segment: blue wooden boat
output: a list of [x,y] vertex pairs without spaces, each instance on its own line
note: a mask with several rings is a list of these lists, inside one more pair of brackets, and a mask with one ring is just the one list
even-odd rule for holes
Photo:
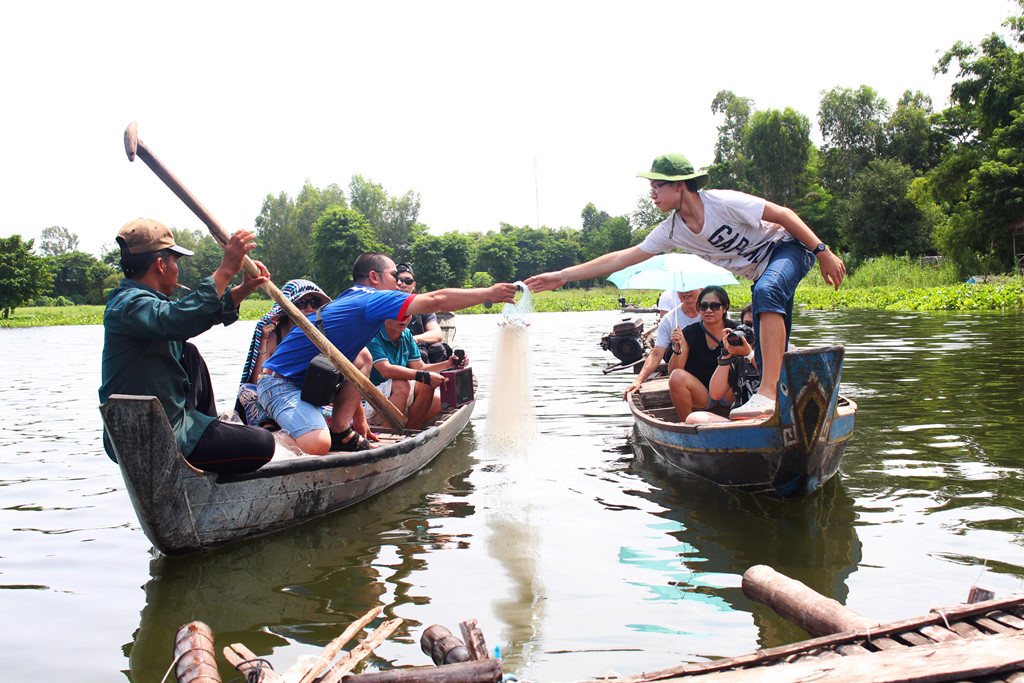
[[852,435],[857,407],[853,401],[839,395],[844,350],[841,345],[788,352],[784,356],[775,414],[770,418],[701,424],[681,424],[669,395],[667,377],[650,380],[629,397],[629,406],[634,416],[636,429],[662,460],[680,471],[730,489],[775,495],[784,498],[802,498],[816,490],[837,473],[848,441]]

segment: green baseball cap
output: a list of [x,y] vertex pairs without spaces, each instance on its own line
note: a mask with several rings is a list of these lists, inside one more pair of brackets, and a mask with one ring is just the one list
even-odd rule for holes
[[682,154],[667,154],[657,157],[653,162],[650,172],[637,174],[638,177],[654,180],[679,181],[696,178],[698,189],[705,187],[709,181],[708,173],[697,173],[691,163]]

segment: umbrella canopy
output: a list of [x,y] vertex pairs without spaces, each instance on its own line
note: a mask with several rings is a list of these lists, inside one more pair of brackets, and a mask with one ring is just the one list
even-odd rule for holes
[[691,254],[670,253],[657,255],[642,262],[611,274],[607,279],[621,289],[652,289],[682,291],[689,291],[711,285],[721,286],[738,284],[736,278],[728,271]]

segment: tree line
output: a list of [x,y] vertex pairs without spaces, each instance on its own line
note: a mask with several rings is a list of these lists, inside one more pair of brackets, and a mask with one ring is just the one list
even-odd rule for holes
[[[954,75],[949,107],[936,112],[928,95],[907,90],[893,107],[868,85],[822,91],[816,120],[823,143],[816,147],[811,140],[811,120],[793,109],[757,110],[754,100],[724,89],[711,102],[711,112],[721,116],[713,163],[707,168],[713,187],[745,191],[791,207],[854,268],[866,259],[882,255],[915,256],[937,254],[956,262],[962,274],[1006,272],[1015,265],[1010,227],[1024,220],[1024,105],[1024,12],[1005,21],[1010,41],[993,32],[977,45],[958,42],[938,59],[934,72]],[[419,220],[420,195],[412,191],[393,197],[380,184],[354,174],[346,190],[334,183],[319,189],[307,181],[294,198],[283,191],[267,195],[254,222],[259,245],[252,255],[265,263],[277,282],[305,276],[334,296],[351,284],[351,263],[363,251],[380,251],[413,264],[420,290],[519,280],[540,272],[554,270],[638,243],[663,218],[644,193],[631,212],[614,217],[590,203],[582,209],[579,227],[535,227],[504,224],[488,232],[432,234]],[[14,307],[27,304],[100,303],[119,278],[117,249],[108,249],[99,259],[78,250],[78,237],[60,225],[43,229],[36,255],[33,240],[0,237],[0,308],[6,317]],[[221,248],[207,232],[172,229],[177,242],[197,254],[180,262],[179,282],[191,287],[220,264]],[[589,286],[596,283],[585,280],[568,286]]]

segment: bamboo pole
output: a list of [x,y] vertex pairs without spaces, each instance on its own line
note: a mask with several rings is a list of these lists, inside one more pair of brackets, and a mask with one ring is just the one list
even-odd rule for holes
[[420,642],[422,652],[428,655],[436,665],[444,665],[468,661],[472,658],[466,645],[443,626],[435,624],[425,629],[421,637]]
[[181,626],[176,634],[173,652],[175,665],[175,673],[178,683],[222,683],[214,652],[214,633],[204,622],[194,621]]
[[410,667],[344,677],[343,683],[500,683],[503,675],[500,659],[487,659],[485,660],[464,662],[440,666]]
[[[260,286],[286,313],[293,322],[298,325],[319,350],[326,355],[347,380],[355,384],[361,393],[376,409],[382,413],[392,427],[401,432],[405,424],[405,416],[343,355],[333,345],[281,292],[271,280]],[[221,245],[226,245],[229,239],[228,233],[206,208],[199,201],[167,168],[148,148],[137,135],[137,124],[133,121],[127,127],[124,134],[125,150],[131,162],[137,155],[208,228],[210,232]],[[253,278],[260,274],[258,266],[246,255],[243,261],[243,269]]]
[[877,626],[878,622],[873,621],[845,607],[835,600],[821,595],[801,582],[787,577],[764,565],[755,565],[743,574],[742,587],[744,595],[771,608],[775,612],[795,623],[813,636],[819,636]]

